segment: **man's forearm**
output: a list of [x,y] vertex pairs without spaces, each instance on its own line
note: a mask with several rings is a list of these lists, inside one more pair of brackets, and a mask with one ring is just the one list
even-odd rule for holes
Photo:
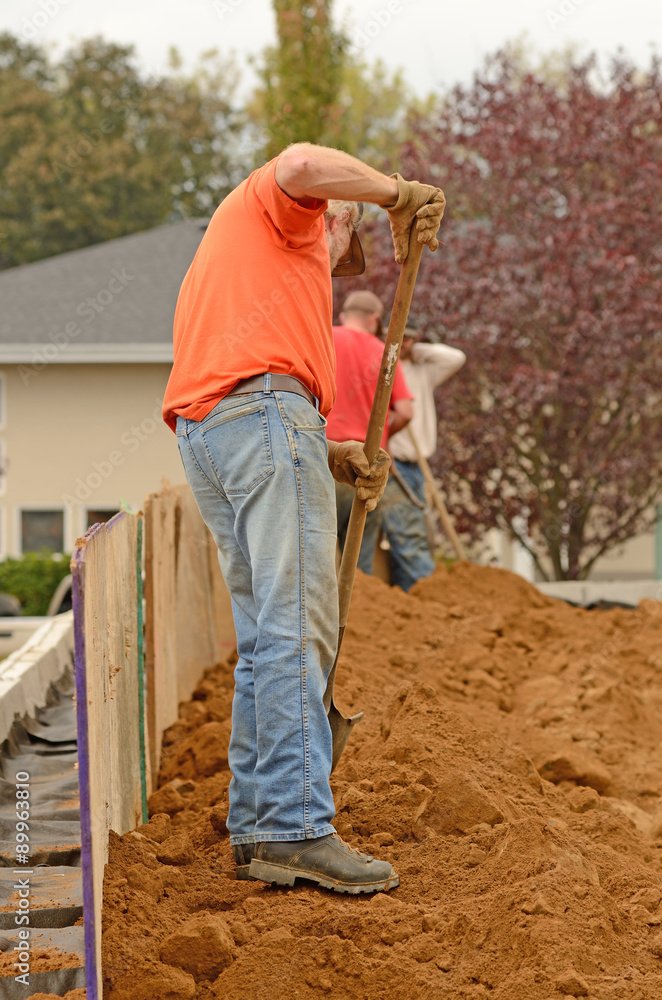
[[397,433],[405,427],[410,422],[413,417],[413,402],[411,398],[400,398],[393,403],[388,418],[388,431],[389,437]]
[[463,351],[443,344],[415,343],[412,349],[412,360],[413,364],[425,365],[431,385],[435,388],[454,375],[466,363],[466,356]]
[[409,424],[411,419],[411,415],[399,413],[393,411],[389,414],[388,423],[388,433],[389,437],[393,436]]
[[398,197],[397,181],[368,166],[361,161],[339,150],[305,143],[300,143],[290,147],[281,154],[276,165],[275,179],[279,186],[293,199],[311,198],[369,202],[381,205],[393,205]]

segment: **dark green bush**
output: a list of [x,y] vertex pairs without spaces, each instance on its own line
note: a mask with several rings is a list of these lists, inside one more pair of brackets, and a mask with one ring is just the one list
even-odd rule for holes
[[23,616],[46,615],[50,600],[59,583],[70,571],[70,556],[64,556],[56,561],[49,552],[39,553],[28,553],[19,559],[9,558],[0,562],[0,592],[13,595],[21,601]]

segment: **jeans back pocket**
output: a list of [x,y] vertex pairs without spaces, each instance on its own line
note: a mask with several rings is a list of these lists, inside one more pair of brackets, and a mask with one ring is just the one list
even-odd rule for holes
[[217,407],[198,427],[205,458],[226,495],[248,494],[261,482],[274,473],[274,466],[266,405],[261,403],[242,402],[226,408]]

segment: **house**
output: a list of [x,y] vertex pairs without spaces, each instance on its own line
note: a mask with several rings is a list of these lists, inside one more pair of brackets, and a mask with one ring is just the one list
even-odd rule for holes
[[123,505],[139,510],[146,495],[159,488],[163,476],[175,484],[184,478],[175,436],[160,419],[161,403],[172,362],[172,323],[180,284],[192,260],[207,224],[200,220],[188,220],[156,228],[0,272],[0,559],[47,547],[56,552],[72,552],[75,541],[94,521],[105,520]]

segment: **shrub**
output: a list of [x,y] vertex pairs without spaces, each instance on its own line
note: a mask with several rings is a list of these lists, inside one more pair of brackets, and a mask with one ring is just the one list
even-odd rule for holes
[[9,558],[0,562],[0,592],[11,594],[20,599],[23,616],[45,615],[52,596],[59,583],[70,571],[68,555],[56,560],[48,551],[41,553],[28,553],[19,559]]

